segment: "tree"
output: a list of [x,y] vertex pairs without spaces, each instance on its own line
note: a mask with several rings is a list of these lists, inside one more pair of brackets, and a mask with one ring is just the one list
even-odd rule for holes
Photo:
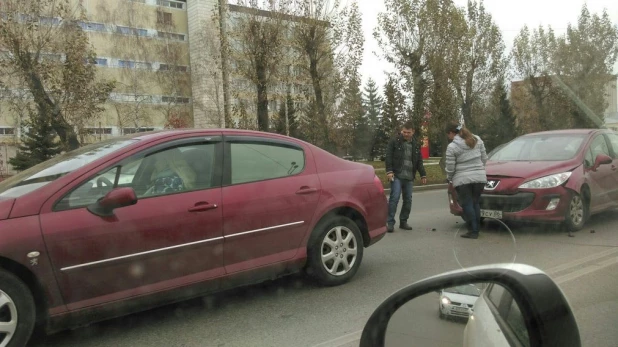
[[467,126],[473,128],[476,123],[472,116],[473,105],[486,95],[490,94],[497,80],[498,76],[502,76],[508,66],[508,61],[505,57],[505,45],[499,27],[494,21],[490,13],[486,12],[483,1],[469,0],[466,10],[465,27],[462,39],[454,37],[459,43],[455,67],[459,67],[451,77],[461,106],[461,112]]
[[298,137],[298,123],[296,117],[296,110],[294,105],[294,101],[289,92],[286,98],[286,102],[282,104],[279,110],[278,115],[276,119],[274,129],[276,133],[293,137]]
[[500,77],[495,84],[490,100],[489,111],[490,115],[487,119],[487,124],[483,129],[483,134],[482,136],[488,150],[489,151],[501,144],[506,143],[517,137],[518,133],[517,120],[508,97],[508,91],[506,87],[506,82],[504,77]]
[[342,6],[339,0],[302,0],[297,2],[293,13],[303,20],[294,23],[292,34],[292,43],[298,58],[298,65],[302,71],[301,75],[308,77],[311,87],[306,90],[307,99],[310,103],[306,109],[306,120],[303,128],[304,136],[314,144],[327,150],[333,150],[332,146],[339,135],[331,133],[339,120],[335,115],[341,113],[336,103],[343,98],[343,94],[362,62],[364,39],[362,32],[362,22],[360,12],[356,1],[352,1],[348,6]]
[[367,157],[371,160],[377,156],[378,156],[378,150],[380,146],[380,139],[384,138],[385,134],[381,133],[382,129],[380,126],[382,105],[383,103],[383,99],[380,94],[377,84],[373,79],[369,79],[364,89],[363,101],[364,107],[366,111],[370,140],[368,147]]
[[[513,51],[513,64],[516,71],[524,80],[525,93],[520,91],[512,101],[517,114],[528,127],[525,131],[546,130],[573,127],[595,128],[603,125],[603,114],[606,108],[605,91],[608,82],[616,79],[611,73],[618,57],[618,26],[612,23],[606,11],[599,15],[590,13],[585,4],[581,10],[577,25],[569,24],[565,35],[556,36],[551,28],[540,27],[531,33],[527,27],[523,28],[515,40]],[[527,98],[532,98],[534,109],[526,109]],[[530,124],[537,127],[531,129]]]
[[4,84],[23,86],[30,92],[37,111],[33,116],[47,119],[58,136],[64,149],[75,149],[81,144],[75,130],[96,116],[103,110],[101,106],[108,98],[114,87],[114,82],[97,81],[94,63],[96,57],[80,24],[85,15],[81,5],[73,6],[71,0],[5,0],[0,6],[4,18],[0,22],[0,46],[8,53],[0,63],[0,71],[4,79]]
[[616,76],[611,73],[618,58],[618,26],[613,24],[606,10],[600,15],[590,13],[585,3],[582,8],[576,25],[569,24],[565,35],[561,36],[557,39],[552,66],[554,74],[552,75],[554,83],[565,95],[569,100],[571,117],[575,127],[584,128],[596,128],[603,125],[603,115],[608,105],[605,95],[606,87],[609,82],[616,80]]
[[[277,78],[281,71],[281,57],[286,56],[285,43],[289,22],[286,16],[289,6],[287,1],[276,1],[238,0],[237,4],[242,6],[239,15],[233,17],[233,28],[230,32],[229,45],[230,56],[236,65],[238,71],[243,77],[251,82],[255,88],[258,130],[263,131],[269,131],[269,96],[270,88],[277,82]],[[265,14],[264,9],[270,10]]]
[[398,86],[396,80],[393,76],[390,75],[384,87],[384,103],[382,109],[381,123],[378,130],[379,137],[376,138],[377,146],[377,151],[382,157],[386,152],[386,146],[390,138],[398,133],[402,125],[402,121],[405,116],[405,99]]
[[33,114],[29,118],[25,125],[29,127],[28,131],[23,135],[21,143],[15,157],[9,159],[9,164],[11,164],[15,170],[20,171],[24,170],[54,157],[63,151],[56,139],[57,135],[53,129],[50,119],[36,115],[34,110],[31,110]]
[[381,49],[381,54],[386,61],[394,65],[399,72],[400,76],[405,82],[405,88],[411,92],[413,100],[412,105],[413,109],[412,114],[413,119],[422,119],[426,111],[426,99],[429,86],[428,76],[429,68],[427,58],[427,46],[428,34],[423,23],[422,9],[426,6],[426,0],[384,0],[387,11],[378,15],[378,25],[374,31],[373,35]]
[[347,87],[345,88],[344,95],[339,108],[340,110],[337,126],[338,130],[336,139],[337,145],[349,154],[356,158],[362,157],[367,153],[367,149],[369,142],[367,119],[363,105],[362,94],[360,88],[360,74],[356,74],[349,79]]

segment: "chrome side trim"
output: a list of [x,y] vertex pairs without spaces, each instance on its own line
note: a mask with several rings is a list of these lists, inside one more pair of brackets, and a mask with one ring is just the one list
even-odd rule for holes
[[61,268],[61,271],[65,271],[72,270],[78,268],[90,266],[100,264],[133,257],[169,250],[198,244],[205,243],[222,240],[225,238],[223,237],[215,237],[217,238],[212,238],[179,245],[156,249],[148,251],[137,253],[116,257],[97,261],[77,265]]
[[109,262],[140,256],[173,249],[194,245],[198,244],[211,242],[248,234],[264,231],[288,227],[297,225],[304,224],[304,221],[300,221],[291,223],[253,230],[230,235],[226,236],[213,238],[199,241],[172,246],[158,249],[111,258],[67,267],[61,268],[61,271],[66,271],[75,269]]
[[249,231],[224,236],[226,239],[238,236],[245,235],[258,232],[276,229],[292,226],[299,225],[304,223],[304,221],[300,221],[298,222],[288,223],[286,224],[269,227],[265,228],[257,229]]

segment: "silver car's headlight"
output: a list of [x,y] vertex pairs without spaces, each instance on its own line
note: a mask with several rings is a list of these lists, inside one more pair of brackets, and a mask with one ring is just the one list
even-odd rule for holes
[[567,181],[571,177],[572,172],[564,172],[560,173],[551,175],[543,177],[530,181],[526,182],[519,186],[519,188],[526,189],[542,189],[558,187]]

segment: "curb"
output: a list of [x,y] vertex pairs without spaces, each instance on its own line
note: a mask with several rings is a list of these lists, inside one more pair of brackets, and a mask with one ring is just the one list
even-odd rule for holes
[[[433,185],[415,186],[413,188],[413,192],[422,191],[427,191],[444,189],[448,188],[448,184],[431,184]],[[384,192],[390,192],[390,188],[386,188]]]

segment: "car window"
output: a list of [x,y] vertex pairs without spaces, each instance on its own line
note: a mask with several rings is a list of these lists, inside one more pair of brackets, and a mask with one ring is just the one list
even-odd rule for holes
[[303,150],[286,146],[274,144],[238,143],[231,143],[230,147],[231,157],[231,184],[237,184],[251,182],[284,177],[298,174],[304,170],[305,163]]
[[137,140],[124,137],[93,144],[65,153],[27,169],[8,179],[0,182],[0,197],[18,197],[33,191],[57,179],[109,154],[122,149],[136,142]]
[[214,187],[219,184],[214,181],[215,157],[215,144],[197,144],[187,146],[170,148],[144,157],[143,154],[138,154],[124,161],[120,164],[92,178],[75,189],[63,198],[56,206],[56,210],[67,209],[86,206],[95,202],[116,187],[130,187],[134,189],[138,198],[142,198],[210,188]]
[[492,161],[554,161],[569,160],[576,156],[585,138],[585,135],[571,134],[554,134],[548,135],[525,136],[520,137],[510,142],[495,152],[492,156]]
[[590,147],[592,154],[593,162],[599,154],[610,155],[609,146],[608,148],[607,142],[603,135],[597,135],[593,140],[590,146]]
[[511,303],[506,320],[506,322],[509,326],[519,341],[521,343],[525,346],[530,346],[530,340],[528,332],[525,323],[524,318],[521,312],[518,304],[513,300]]
[[504,287],[497,285],[492,285],[488,290],[488,296],[489,300],[493,303],[495,307],[499,307],[503,295],[505,291]]
[[614,134],[609,134],[607,135],[612,148],[613,154],[613,158],[616,159],[618,158],[618,135]]
[[594,163],[594,158],[592,154],[592,152],[590,148],[588,148],[587,150],[586,148],[585,159],[585,166],[588,167],[592,167]]

